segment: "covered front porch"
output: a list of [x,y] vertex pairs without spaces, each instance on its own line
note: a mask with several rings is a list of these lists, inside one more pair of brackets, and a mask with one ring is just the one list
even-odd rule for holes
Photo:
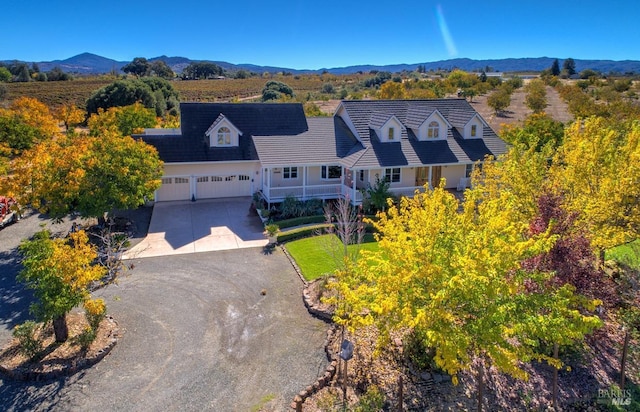
[[354,205],[362,204],[363,198],[363,191],[375,185],[378,179],[385,179],[390,183],[389,192],[398,197],[404,196],[411,197],[418,191],[424,191],[426,187],[431,188],[439,184],[441,177],[447,180],[446,188],[461,190],[468,186],[468,167],[464,165],[438,165],[419,167],[407,167],[364,169],[351,169],[336,165],[324,165],[322,166],[298,166],[268,167],[263,169],[263,178],[261,194],[268,204],[283,202],[288,197],[294,197],[299,200],[318,199],[327,200],[341,198],[349,198]]

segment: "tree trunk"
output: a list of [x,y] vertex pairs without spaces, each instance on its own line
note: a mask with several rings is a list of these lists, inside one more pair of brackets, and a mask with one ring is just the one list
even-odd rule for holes
[[[558,410],[557,407],[558,384],[558,368],[554,367],[552,394],[552,405],[554,409],[554,410]],[[557,342],[554,346],[553,353],[553,357],[558,360],[558,352],[559,350]]]
[[53,319],[53,325],[55,337],[56,342],[60,343],[65,342],[68,338],[68,329],[66,321],[66,313],[61,316]]
[[478,381],[477,386],[478,384],[477,393],[477,410],[478,412],[482,412],[482,406],[484,394],[484,370],[483,372],[484,366],[484,359],[481,359],[478,371]]
[[630,335],[628,331],[625,331],[625,335],[621,362],[621,366],[620,375],[621,373],[620,382],[620,391],[624,390],[625,382],[625,376],[626,362],[629,343],[630,339]]

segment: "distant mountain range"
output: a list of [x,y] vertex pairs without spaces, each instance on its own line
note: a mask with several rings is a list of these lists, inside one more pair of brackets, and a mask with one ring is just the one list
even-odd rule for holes
[[[204,60],[218,65],[228,71],[246,70],[259,73],[268,72],[286,72],[297,74],[329,72],[335,74],[347,74],[359,72],[368,72],[373,70],[395,72],[416,70],[419,65],[424,67],[427,71],[441,69],[451,69],[456,68],[467,71],[481,70],[489,66],[493,71],[508,72],[516,72],[541,71],[550,67],[556,58],[540,57],[538,58],[516,58],[477,60],[462,58],[430,62],[410,64],[380,65],[363,65],[333,68],[324,68],[316,70],[301,70],[282,67],[263,66],[248,64],[233,64],[221,61]],[[89,53],[83,53],[64,60],[60,60],[36,62],[42,71],[49,71],[57,66],[65,72],[83,74],[97,74],[113,72],[121,72],[121,68],[130,62],[115,60]],[[640,61],[628,60],[621,61],[605,60],[586,60],[574,59],[577,72],[587,69],[591,69],[604,73],[617,72],[615,73],[640,73]],[[193,60],[183,57],[174,57],[161,56],[148,59],[149,61],[162,60],[177,73],[181,73],[183,69],[193,62],[198,62],[203,60]],[[558,59],[561,65],[564,59]],[[10,59],[3,63],[12,63]]]

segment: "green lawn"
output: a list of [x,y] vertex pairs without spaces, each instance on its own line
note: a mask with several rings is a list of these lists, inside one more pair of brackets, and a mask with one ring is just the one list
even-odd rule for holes
[[[306,280],[311,281],[325,274],[334,272],[337,264],[336,260],[332,255],[330,251],[334,249],[339,251],[340,240],[334,235],[320,235],[289,242],[285,244],[286,249],[296,262]],[[360,245],[360,250],[369,250],[374,251],[378,249],[378,244],[374,240]],[[353,252],[358,245],[349,245],[348,249]]]
[[627,265],[632,268],[636,269],[640,269],[640,239],[633,242],[610,249],[606,253],[605,260],[614,260],[620,263]]

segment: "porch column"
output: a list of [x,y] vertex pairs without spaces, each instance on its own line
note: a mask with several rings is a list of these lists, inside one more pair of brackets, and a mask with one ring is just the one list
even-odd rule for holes
[[306,200],[306,196],[307,178],[307,166],[304,166],[303,169],[303,192],[302,199],[305,200]]
[[352,170],[351,172],[352,180],[352,205],[354,205],[355,206],[357,201],[356,194],[357,193],[356,186],[356,170]]
[[429,166],[428,175],[428,184],[430,189],[433,189],[432,184],[432,166]]
[[267,167],[267,180],[267,198],[268,206],[270,209],[271,203],[270,205],[271,199],[271,178],[272,170],[270,166],[268,169]]

